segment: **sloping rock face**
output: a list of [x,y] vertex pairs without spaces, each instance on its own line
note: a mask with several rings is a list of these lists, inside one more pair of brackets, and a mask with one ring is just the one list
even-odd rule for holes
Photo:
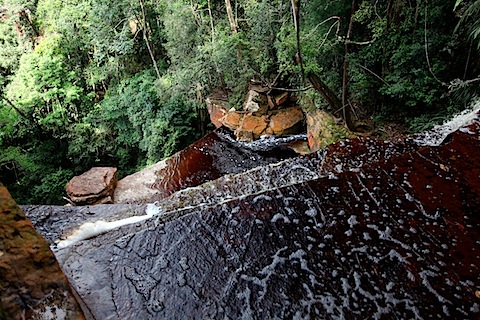
[[15,203],[4,186],[0,183],[0,319],[85,319],[78,304],[73,296],[67,281],[47,243],[35,230],[32,224],[25,215]]
[[116,174],[117,172],[117,168],[107,167],[94,167],[86,172],[78,176],[73,177],[66,185],[66,193],[74,205],[93,205],[98,204],[113,203],[113,195],[117,182]]
[[240,148],[230,136],[227,130],[220,128],[169,158],[145,169],[122,179],[118,183],[114,195],[115,203],[148,203],[163,199],[175,192],[185,188],[197,186],[205,182],[216,179],[227,174],[237,174],[257,167],[266,165],[296,156],[296,152],[282,147],[282,143],[263,150],[257,150],[246,148]]
[[[63,269],[96,319],[212,318],[285,319],[295,318],[332,319],[425,319],[429,318],[474,319],[480,317],[480,215],[480,188],[479,149],[480,123],[477,118],[473,124],[449,135],[441,146],[421,146],[413,139],[396,143],[357,138],[333,145],[314,154],[257,168],[175,193],[158,204],[159,214],[141,223],[133,223],[55,251]],[[47,225],[62,213],[59,207],[48,217],[38,220],[38,225]],[[123,218],[133,215],[127,210]]]

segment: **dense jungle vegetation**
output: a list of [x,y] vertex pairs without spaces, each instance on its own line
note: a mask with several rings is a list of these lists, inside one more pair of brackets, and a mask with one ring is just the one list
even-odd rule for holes
[[[19,203],[62,203],[65,183],[76,174],[88,170],[91,166],[110,165],[119,167],[122,176],[170,155],[202,135],[209,129],[204,99],[213,92],[227,92],[232,106],[240,106],[249,81],[254,78],[266,85],[300,90],[301,100],[348,120],[353,116],[374,119],[378,125],[392,120],[409,126],[412,131],[422,130],[468,105],[479,90],[480,0],[241,0],[137,0],[0,0],[0,179],[10,190]],[[302,90],[312,85],[317,89]]]

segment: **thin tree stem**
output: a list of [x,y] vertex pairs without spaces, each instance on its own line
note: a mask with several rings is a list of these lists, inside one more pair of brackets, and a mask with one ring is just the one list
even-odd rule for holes
[[142,0],[139,0],[142,12],[143,33],[143,36],[149,53],[155,70],[159,79],[161,78],[161,75],[158,68],[156,61],[149,42],[147,34],[147,29],[145,12],[143,2]]

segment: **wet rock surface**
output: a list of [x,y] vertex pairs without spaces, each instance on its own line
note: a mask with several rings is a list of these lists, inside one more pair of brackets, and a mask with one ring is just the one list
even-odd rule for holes
[[73,295],[65,277],[60,268],[49,246],[41,236],[35,230],[32,224],[26,217],[22,210],[17,206],[4,186],[0,183],[0,319],[84,319],[81,309]]
[[30,221],[34,224],[36,229],[48,243],[53,244],[57,241],[65,238],[86,222],[95,222],[100,220],[107,221],[113,221],[133,216],[139,216],[145,214],[145,205],[131,204],[105,204],[101,205],[72,207],[73,206],[43,206],[25,205],[20,207],[25,213]]
[[216,179],[227,174],[237,174],[253,168],[281,161],[296,156],[295,152],[282,146],[282,144],[272,145],[267,149],[257,150],[239,147],[226,129],[220,128],[169,158],[156,164],[151,167],[127,177],[119,181],[114,195],[115,203],[149,203],[165,198],[177,191],[185,188],[197,186],[205,182]]
[[[424,319],[428,318],[477,319],[480,314],[480,266],[480,189],[479,148],[480,122],[476,119],[473,124],[449,135],[440,146],[421,146],[413,139],[397,143],[385,142],[368,139],[353,139],[334,145],[311,155],[253,169],[241,174],[228,176],[172,195],[159,203],[160,214],[141,223],[130,224],[55,252],[63,269],[95,319],[220,318],[266,319],[271,318],[355,319]],[[37,220],[37,227],[50,224],[49,217]],[[127,210],[118,217],[130,216],[132,212]],[[89,218],[84,214],[76,223]]]

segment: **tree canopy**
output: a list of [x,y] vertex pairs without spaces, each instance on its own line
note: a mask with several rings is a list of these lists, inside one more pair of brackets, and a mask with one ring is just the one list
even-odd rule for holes
[[354,119],[369,117],[379,122],[393,120],[409,125],[412,131],[422,130],[467,105],[478,92],[480,33],[479,20],[480,0],[388,0],[384,1],[364,0],[234,0],[155,0],[104,0],[0,0],[0,177],[20,203],[62,203],[63,187],[70,178],[94,165],[112,165],[120,167],[120,175],[128,174],[168,156],[189,144],[208,129],[204,99],[214,92],[224,92],[233,108],[241,106],[246,89],[252,78],[268,86],[297,90],[302,104],[321,108],[354,125]]

